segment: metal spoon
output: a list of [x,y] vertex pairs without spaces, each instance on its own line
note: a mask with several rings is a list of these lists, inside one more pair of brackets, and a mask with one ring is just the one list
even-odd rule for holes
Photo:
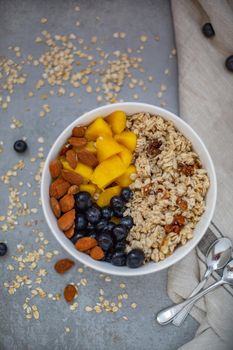
[[[232,245],[231,241],[227,238],[221,238],[213,242],[213,243],[209,248],[207,252],[206,261],[207,268],[202,280],[193,291],[189,297],[193,297],[195,295],[204,288],[204,286],[212,272],[223,268],[231,258],[232,250]],[[176,326],[180,326],[184,321],[191,310],[194,304],[190,304],[189,306],[184,308],[173,320],[172,323]]]
[[220,280],[213,284],[208,287],[194,296],[181,303],[174,306],[166,309],[159,313],[158,312],[157,319],[158,323],[162,324],[163,325],[167,324],[180,312],[182,308],[194,303],[203,296],[207,294],[209,292],[224,284],[229,284],[233,286],[233,259],[228,262],[224,269],[222,278]]

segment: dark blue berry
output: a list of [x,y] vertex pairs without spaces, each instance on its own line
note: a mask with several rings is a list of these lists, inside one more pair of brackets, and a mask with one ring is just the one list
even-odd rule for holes
[[123,215],[126,209],[126,207],[124,206],[118,208],[114,208],[114,216],[118,217],[116,218],[121,218]]
[[113,215],[113,211],[111,207],[109,206],[105,206],[107,207],[103,207],[102,210],[102,217],[107,220],[111,219]]
[[93,223],[88,222],[87,227],[87,231],[91,232],[94,231],[95,231],[95,225],[91,224]]
[[127,262],[126,262],[128,267],[133,268],[137,268],[143,265],[145,256],[143,251],[139,249],[134,249],[130,251],[127,256]]
[[96,206],[93,206],[89,208],[86,212],[86,217],[88,221],[89,222],[93,224],[97,224],[100,221],[101,217],[101,212],[100,208]]
[[77,241],[78,240],[81,238],[85,237],[86,235],[86,231],[81,231],[77,232],[76,230],[76,234],[71,238],[71,240],[74,245]]
[[233,55],[232,55],[228,57],[225,62],[226,68],[231,72],[233,72]]
[[110,250],[109,252],[106,253],[105,257],[105,261],[111,263],[113,254]]
[[113,240],[110,234],[106,233],[101,233],[98,238],[98,242],[101,248],[106,251],[110,249],[113,245]]
[[112,232],[113,228],[117,225],[115,223],[111,222],[109,222],[107,227],[109,232]]
[[89,233],[88,232],[88,236],[96,239],[97,241],[97,235],[96,231],[93,231]]
[[115,251],[120,251],[124,252],[125,250],[126,244],[125,240],[121,241],[120,241],[116,243],[115,247]]
[[111,199],[110,203],[113,210],[118,209],[124,206],[124,202],[120,196],[113,196]]
[[213,37],[215,34],[215,32],[213,28],[211,23],[205,23],[202,28],[202,32],[204,35],[205,36],[208,38]]
[[105,232],[109,229],[107,228],[108,224],[108,221],[103,219],[101,219],[96,225],[96,227],[97,231],[101,233],[101,232],[105,231]]
[[131,216],[126,216],[120,219],[120,224],[121,224],[127,227],[128,231],[129,230],[133,227],[134,224],[133,219]]
[[113,228],[112,232],[114,237],[116,241],[121,241],[126,238],[127,234],[127,230],[125,226],[120,224],[121,225],[117,225]]
[[24,153],[27,149],[27,143],[23,140],[17,140],[14,144],[14,150],[19,153]]
[[83,212],[85,211],[92,206],[92,201],[91,196],[88,192],[82,191],[75,195],[75,199],[76,209]]
[[0,244],[0,256],[4,256],[7,252],[7,248],[8,249],[6,244],[2,242]]
[[87,221],[84,214],[79,213],[76,217],[75,222],[75,226],[76,230],[83,230],[87,228]]
[[130,200],[133,196],[133,191],[128,187],[126,187],[122,189],[121,194],[122,199],[126,202]]
[[112,264],[116,266],[125,266],[126,264],[126,254],[124,252],[120,251],[116,251],[113,255],[111,261]]

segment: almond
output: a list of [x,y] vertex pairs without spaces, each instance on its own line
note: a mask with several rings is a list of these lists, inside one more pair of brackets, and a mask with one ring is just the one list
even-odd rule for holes
[[87,141],[85,138],[82,138],[72,137],[68,139],[68,141],[72,146],[77,147],[81,147],[86,145]]
[[62,177],[71,184],[73,185],[77,185],[77,186],[81,184],[83,181],[83,177],[81,175],[71,171],[67,170],[62,170]]
[[79,187],[76,185],[72,185],[68,190],[67,194],[68,193],[69,194],[73,194],[74,195],[78,193],[79,191]]
[[50,204],[53,212],[56,217],[59,218],[61,214],[61,209],[59,203],[57,199],[53,197],[51,197],[50,200]]
[[66,194],[65,196],[61,198],[59,203],[60,205],[61,211],[64,212],[70,211],[74,207],[74,203],[75,203],[73,195],[69,194]]
[[60,161],[61,160],[56,159],[52,161],[49,166],[50,173],[52,178],[57,178],[61,173],[62,165]]
[[67,302],[71,302],[74,298],[77,293],[77,290],[75,286],[70,284],[68,285],[64,288],[64,297]]
[[86,128],[84,127],[79,126],[81,127],[74,127],[72,131],[72,136],[77,137],[83,137],[85,134],[85,132]]
[[63,196],[65,195],[68,190],[70,186],[69,182],[65,181],[61,178],[57,178],[50,186],[49,191],[50,197],[54,197],[54,198],[58,199]]
[[73,150],[71,149],[67,151],[66,154],[66,159],[70,166],[74,169],[76,168],[78,161],[76,152]]
[[70,227],[71,228],[74,223],[75,217],[75,211],[76,210],[72,209],[61,216],[58,220],[58,224],[59,228],[63,231],[67,231]]
[[72,226],[72,227],[64,232],[66,237],[70,239],[71,238],[73,237],[74,233],[74,226]]
[[82,252],[85,252],[90,249],[95,247],[97,244],[97,242],[95,238],[91,237],[82,237],[84,238],[80,238],[75,244],[76,249]]
[[92,153],[90,151],[84,150],[80,150],[77,154],[79,160],[84,164],[91,167],[96,167],[98,163],[97,157]]
[[92,248],[90,252],[90,256],[95,260],[101,260],[103,259],[105,255],[101,247],[97,246],[93,248]]
[[54,266],[54,270],[55,268],[56,272],[61,274],[64,273],[70,269],[74,264],[74,262],[72,260],[68,259],[62,259],[58,261],[57,261],[55,265]]
[[60,156],[64,156],[69,149],[71,149],[71,145],[69,144],[65,144],[61,149],[59,154]]

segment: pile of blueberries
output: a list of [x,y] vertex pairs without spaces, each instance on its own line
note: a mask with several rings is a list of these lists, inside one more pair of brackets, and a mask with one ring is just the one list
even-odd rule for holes
[[[96,239],[99,245],[105,253],[105,261],[111,263],[116,266],[124,266],[126,265],[131,268],[136,268],[140,266],[144,263],[144,254],[142,250],[138,249],[134,249],[127,254],[125,253],[126,241],[127,236],[134,223],[131,216],[123,216],[126,209],[125,204],[132,198],[133,194],[132,190],[127,187],[122,189],[120,196],[113,196],[110,202],[110,205],[102,208],[92,201],[92,199],[89,193],[84,191],[80,192],[75,195],[75,208],[76,212],[75,229],[75,233],[71,240],[74,244],[82,237],[92,237]],[[119,223],[117,224],[112,221],[114,217],[119,219]]]

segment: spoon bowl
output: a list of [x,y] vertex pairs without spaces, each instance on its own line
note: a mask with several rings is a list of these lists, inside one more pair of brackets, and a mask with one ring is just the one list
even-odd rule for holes
[[229,238],[221,238],[220,239],[216,241],[212,244],[208,250],[207,255],[206,261],[208,268],[212,270],[212,271],[220,269],[222,269],[227,263],[230,260],[232,252],[232,244]]

